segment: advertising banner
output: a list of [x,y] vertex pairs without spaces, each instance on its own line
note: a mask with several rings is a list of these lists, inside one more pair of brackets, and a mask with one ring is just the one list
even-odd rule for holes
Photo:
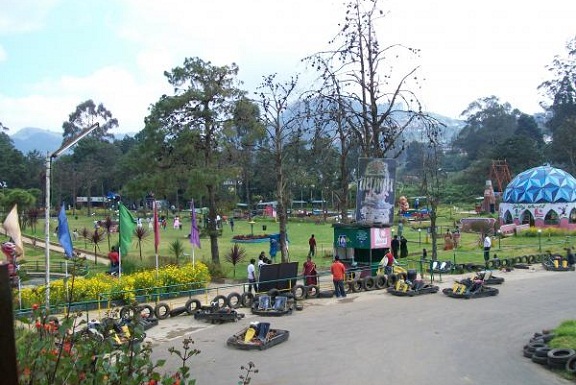
[[394,213],[394,206],[395,198],[394,194],[396,163],[394,159],[370,158],[359,158],[358,177],[358,184],[356,208],[356,222],[368,225],[376,224],[389,225],[393,225]]

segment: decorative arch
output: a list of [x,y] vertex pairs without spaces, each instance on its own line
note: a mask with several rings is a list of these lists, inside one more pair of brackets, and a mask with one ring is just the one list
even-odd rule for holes
[[544,219],[544,223],[547,225],[558,225],[559,223],[559,218],[558,214],[555,210],[551,209],[546,214]]
[[504,219],[504,224],[513,224],[513,218],[511,212],[508,210],[505,211],[503,219]]
[[529,224],[530,226],[534,226],[534,218],[530,210],[526,210],[522,213],[521,220],[521,224]]
[[576,223],[576,206],[574,209],[573,207],[569,214],[569,223]]

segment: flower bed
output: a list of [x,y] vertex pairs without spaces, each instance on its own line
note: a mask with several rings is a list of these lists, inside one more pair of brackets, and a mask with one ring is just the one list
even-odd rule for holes
[[237,235],[233,237],[232,238],[232,242],[241,243],[260,243],[269,242],[270,237],[271,236],[267,234],[263,234],[261,235]]

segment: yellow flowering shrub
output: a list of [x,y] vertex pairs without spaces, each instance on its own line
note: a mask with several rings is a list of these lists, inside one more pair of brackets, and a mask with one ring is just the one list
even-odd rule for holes
[[[160,293],[170,293],[202,288],[210,281],[210,275],[207,266],[201,262],[197,262],[194,267],[190,264],[180,266],[168,265],[158,270],[158,277],[155,269],[144,271],[140,271],[130,275],[122,275],[121,279],[105,274],[99,274],[90,278],[76,277],[63,280],[54,280],[50,282],[50,304],[67,304],[69,296],[72,292],[72,302],[124,300],[128,303],[135,301],[137,296],[145,296]],[[19,307],[21,302],[21,308],[31,308],[33,304],[45,303],[45,286],[38,286],[31,288],[26,288],[14,293],[15,307]]]

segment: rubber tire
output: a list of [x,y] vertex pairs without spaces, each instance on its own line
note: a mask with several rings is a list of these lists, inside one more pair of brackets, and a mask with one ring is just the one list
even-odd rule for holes
[[167,303],[161,302],[156,305],[156,306],[154,310],[154,313],[157,319],[162,320],[167,319],[170,315],[170,307]]
[[198,299],[190,298],[185,304],[186,311],[189,315],[193,315],[195,312],[201,308],[201,303]]
[[362,287],[364,291],[371,291],[375,289],[375,281],[374,277],[370,276],[369,276],[362,279]]
[[377,275],[375,279],[375,288],[378,290],[384,289],[386,287],[387,283],[387,277],[384,275]]
[[306,286],[306,297],[309,298],[317,298],[319,294],[319,287],[316,285],[308,285],[310,286]]
[[241,302],[243,307],[247,307],[248,308],[252,307],[252,306],[254,302],[254,294],[250,292],[244,292],[241,296]]
[[127,321],[132,321],[136,315],[136,311],[137,311],[135,307],[130,305],[126,305],[128,306],[123,306],[120,310],[119,314],[121,319]]
[[145,304],[147,305],[142,305],[138,306],[141,320],[142,319],[148,319],[153,318],[154,314],[154,309],[152,306]]
[[292,290],[291,290],[296,300],[302,300],[306,298],[306,293],[307,291],[305,286],[303,285],[298,284],[293,287]]
[[351,292],[356,293],[361,291],[362,289],[362,284],[360,280],[353,280],[348,282],[350,283],[348,284]]
[[175,317],[187,312],[186,308],[185,306],[181,306],[173,309],[169,312],[169,316],[171,317]]
[[228,306],[227,299],[224,295],[217,295],[216,298],[215,296],[211,302],[212,303],[216,303],[217,308],[222,308],[226,306]]
[[566,363],[566,371],[573,374],[576,373],[576,355],[568,359],[568,360]]
[[228,294],[227,299],[228,306],[234,309],[239,309],[242,305],[242,299],[240,294],[236,292],[231,292],[233,293]]
[[273,301],[274,299],[274,298],[280,294],[280,291],[278,289],[274,288],[271,289],[266,293],[270,296]]

